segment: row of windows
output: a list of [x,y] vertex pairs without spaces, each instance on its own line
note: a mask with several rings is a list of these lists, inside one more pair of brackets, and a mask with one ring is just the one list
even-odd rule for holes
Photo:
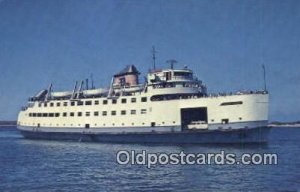
[[[92,101],[84,101],[86,102],[80,101],[71,101],[70,104],[70,106],[75,106],[75,105],[79,106],[86,105],[92,105]],[[69,101],[68,103],[67,101],[65,102],[61,102],[63,103],[57,102],[56,105],[57,107],[62,106],[68,106]],[[121,101],[122,104],[126,104],[127,102],[127,98],[122,98]],[[46,107],[48,106],[48,103],[44,103],[42,106],[42,103],[39,103],[38,106],[41,107],[43,106]],[[118,99],[112,99],[111,102],[113,104],[117,104]],[[147,97],[142,97],[141,100],[141,102],[147,102]],[[131,98],[131,103],[136,103],[137,101],[137,99],[135,98]],[[108,104],[108,100],[103,100],[102,103],[104,105]],[[99,100],[95,100],[94,103],[94,105],[99,105]],[[50,102],[49,105],[50,107],[54,107],[54,103],[52,102]]]
[[[74,126],[82,126],[86,128],[90,128],[92,126],[96,126],[94,127],[101,126],[105,126],[109,127],[114,126],[127,126],[142,125],[146,125],[149,124],[144,122],[140,123],[133,123],[135,122],[129,123],[123,123],[115,124],[117,123],[105,124],[107,123],[100,124],[94,123],[96,124],[72,124],[74,123],[68,124],[57,124],[51,123],[47,124],[43,123],[23,123],[21,124],[19,121],[18,125],[24,125],[35,126],[39,127],[44,126],[67,126],[65,127]],[[151,122],[150,125],[152,127],[153,127],[157,126],[155,122]],[[166,124],[165,122],[161,122],[160,126],[161,125],[165,125]],[[171,122],[174,124],[176,124],[176,121]]]
[[29,113],[29,117],[59,117],[60,115],[60,113]]
[[[29,117],[60,117],[60,113],[29,113]],[[68,112],[63,112],[62,115],[64,117],[71,116],[69,117],[74,117],[75,115],[79,117],[83,116],[84,113],[82,112],[76,112],[78,113],[73,112],[67,113]],[[90,112],[85,112],[85,116],[91,116],[93,114],[94,116],[98,116],[100,115],[99,111],[96,111],[92,113]],[[129,114],[133,115],[137,114],[137,111],[135,110],[131,110],[129,111],[128,112]],[[121,110],[120,113],[120,115],[125,115],[127,114],[127,111],[125,110]],[[145,109],[141,109],[140,114],[146,114],[147,112],[147,110]],[[114,116],[117,115],[117,111],[112,111],[111,110],[110,115]],[[109,113],[106,111],[102,111],[102,116],[107,116]]]

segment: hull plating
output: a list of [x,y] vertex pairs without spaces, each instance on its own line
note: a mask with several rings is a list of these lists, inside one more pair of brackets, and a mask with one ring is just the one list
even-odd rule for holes
[[255,128],[248,129],[228,130],[195,131],[175,132],[166,132],[160,133],[156,132],[140,133],[90,133],[51,132],[29,131],[24,130],[20,130],[24,137],[29,139],[50,140],[67,140],[87,142],[101,142],[108,143],[106,142],[117,143],[148,143],[187,144],[216,144],[243,143],[266,143],[268,139],[269,127],[259,127]]

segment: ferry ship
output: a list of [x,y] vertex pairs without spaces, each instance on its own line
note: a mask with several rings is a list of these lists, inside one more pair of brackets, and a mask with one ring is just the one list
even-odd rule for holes
[[179,143],[183,144],[200,143],[204,144],[231,143],[263,143],[267,141],[269,131],[268,122],[268,111],[269,95],[266,90],[229,93],[209,94],[205,84],[195,76],[192,70],[186,67],[179,69],[174,69],[172,64],[168,69],[152,69],[147,75],[145,82],[139,84],[139,77],[140,73],[134,65],[129,65],[125,69],[114,75],[108,88],[97,88],[88,86],[88,81],[76,82],[73,91],[53,91],[52,83],[47,89],[42,90],[34,96],[29,98],[27,105],[18,113],[18,128],[24,137],[31,139],[65,140],[124,143]]

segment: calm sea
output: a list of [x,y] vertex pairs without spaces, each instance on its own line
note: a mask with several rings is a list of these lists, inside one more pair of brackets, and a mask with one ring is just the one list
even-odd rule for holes
[[[300,191],[300,128],[275,128],[271,130],[269,145],[257,145],[253,146],[241,145],[230,146],[174,145],[170,146],[154,145],[104,144],[94,143],[44,141],[24,140],[17,130],[13,128],[0,128],[0,191],[107,191]],[[152,153],[172,152],[177,153],[181,151],[188,153],[200,153],[219,152],[224,149],[226,153],[278,153],[278,165],[158,165],[150,169],[142,165],[117,165],[116,160],[116,153],[120,150],[133,150],[140,151],[145,150]]]

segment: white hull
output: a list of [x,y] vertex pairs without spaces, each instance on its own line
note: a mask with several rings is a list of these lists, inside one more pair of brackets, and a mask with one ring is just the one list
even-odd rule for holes
[[[18,118],[18,125],[22,126],[43,127],[63,127],[84,128],[87,124],[89,128],[100,127],[104,128],[117,127],[148,127],[152,124],[154,127],[169,126],[183,126],[181,109],[206,108],[207,112],[207,122],[209,130],[218,129],[230,129],[241,128],[234,125],[244,123],[245,128],[251,127],[251,122],[268,122],[268,94],[252,94],[248,95],[240,95],[213,97],[193,98],[177,100],[157,101],[149,101],[149,96],[147,102],[142,102],[139,100],[143,96],[132,96],[126,97],[129,103],[131,97],[136,97],[139,101],[135,103],[124,104],[120,103],[112,104],[110,99],[107,105],[102,105],[103,100],[108,100],[104,98],[86,99],[82,99],[82,101],[93,101],[98,100],[99,105],[75,106],[70,106],[70,101],[54,101],[54,107],[38,107],[38,102],[34,103],[33,107],[29,108],[25,111],[21,111]],[[49,113],[59,113],[59,117],[30,117],[29,114],[34,112]],[[235,102],[240,100],[243,104],[235,105],[220,106],[222,103]],[[63,103],[68,102],[68,106],[61,107],[56,107],[57,102]],[[228,119],[228,124],[223,124],[223,119]],[[136,114],[131,114],[131,110],[136,110]],[[116,115],[111,115],[111,111],[116,111]],[[107,115],[103,117],[102,112],[106,111]],[[141,114],[141,110],[146,110],[145,114]],[[121,111],[126,111],[125,115],[120,114]],[[78,112],[82,112],[82,116],[77,116]],[[94,112],[98,112],[98,116],[94,116]],[[67,117],[63,117],[63,113],[67,113]],[[75,116],[70,116],[71,111]],[[117,100],[121,101],[122,97]],[[266,123],[262,126],[268,125]]]
[[[28,105],[19,113],[18,120],[18,128],[28,135],[39,135],[43,137],[48,134],[63,136],[69,133],[77,135],[84,134],[115,134],[119,135],[128,134],[149,134],[152,136],[156,134],[168,134],[171,138],[174,134],[179,138],[183,137],[176,134],[185,133],[190,133],[189,137],[200,137],[197,131],[201,134],[205,132],[211,137],[212,133],[220,135],[224,132],[232,132],[233,134],[251,130],[260,130],[268,125],[268,112],[269,96],[266,91],[231,94],[232,95],[207,96],[206,87],[199,81],[194,78],[191,70],[186,69],[180,70],[175,70],[171,69],[149,73],[147,83],[143,84],[138,84],[137,71],[134,67],[127,67],[125,71],[115,75],[109,90],[99,89],[85,90],[76,96],[76,100],[63,97],[71,92],[53,92],[52,96],[62,97],[60,98],[51,98],[41,96],[30,101]],[[116,93],[118,89],[114,89],[113,85],[120,87],[123,86],[131,87],[132,91]],[[254,131],[250,131],[252,135],[259,134]],[[240,140],[236,136],[232,136],[234,140]],[[143,91],[134,89],[143,87]],[[76,85],[73,92],[76,93]],[[253,137],[255,141],[259,137]],[[51,92],[51,85],[48,91]]]

